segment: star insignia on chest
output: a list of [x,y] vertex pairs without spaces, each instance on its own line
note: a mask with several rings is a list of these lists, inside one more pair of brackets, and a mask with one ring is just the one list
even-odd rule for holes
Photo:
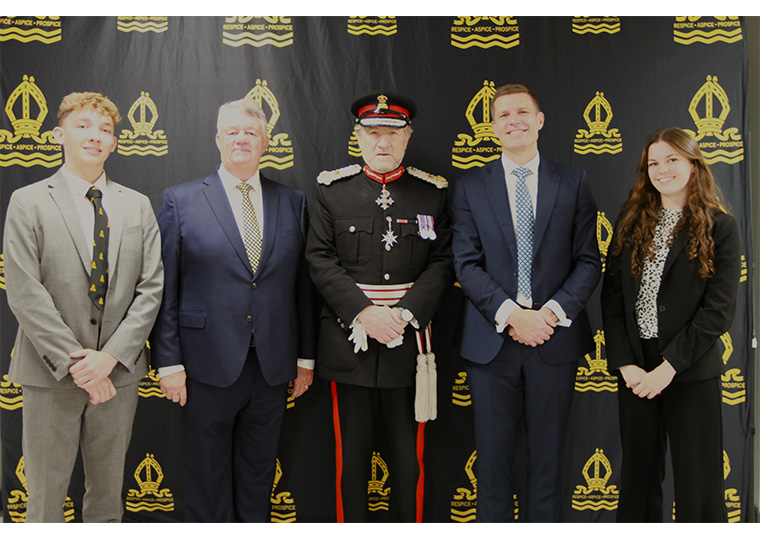
[[385,245],[386,250],[390,251],[393,245],[397,243],[397,237],[393,230],[388,229],[382,237],[382,241]]

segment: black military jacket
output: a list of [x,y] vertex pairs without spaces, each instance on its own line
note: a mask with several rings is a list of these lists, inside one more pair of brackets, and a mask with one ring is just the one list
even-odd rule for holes
[[[423,329],[430,322],[438,306],[454,282],[453,260],[447,204],[446,180],[409,167],[398,180],[385,184],[393,202],[385,211],[377,202],[382,193],[382,185],[364,174],[358,164],[334,171],[322,173],[319,178],[307,241],[306,254],[311,276],[326,305],[321,314],[317,367],[317,375],[328,380],[370,387],[391,388],[413,386],[418,352],[414,327],[407,326],[402,346],[389,348],[368,337],[368,350],[355,353],[353,343],[349,341],[350,325],[358,313],[372,302],[356,284],[385,285],[415,283],[397,305],[410,310]],[[432,216],[436,238],[431,240],[421,237],[419,221]]]

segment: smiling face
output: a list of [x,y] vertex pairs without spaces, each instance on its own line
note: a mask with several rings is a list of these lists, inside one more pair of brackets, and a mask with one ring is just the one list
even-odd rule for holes
[[538,135],[544,123],[544,115],[538,109],[531,96],[526,93],[513,93],[498,97],[493,103],[492,127],[494,132],[501,142],[502,149],[506,156],[519,165],[525,164],[536,155]]
[[393,171],[401,164],[410,138],[410,132],[404,128],[384,127],[361,127],[355,130],[357,140],[365,163],[375,172],[383,174]]
[[70,172],[92,183],[96,181],[103,171],[104,164],[109,155],[115,150],[117,141],[114,132],[115,128],[113,119],[109,116],[102,115],[90,108],[74,110],[66,115],[62,120],[60,125],[54,128],[53,133],[57,142],[63,146],[65,166]]
[[218,131],[216,135],[216,141],[220,154],[222,162],[227,170],[235,177],[244,181],[252,177],[258,168],[260,159],[268,147],[269,140],[264,129],[264,123],[261,118],[249,116],[245,111],[239,108],[224,108],[220,110],[218,121]]
[[667,209],[684,209],[688,196],[688,185],[694,170],[694,164],[687,158],[680,153],[671,145],[664,141],[654,142],[649,148],[647,165],[649,178],[653,186],[660,194],[663,207]]

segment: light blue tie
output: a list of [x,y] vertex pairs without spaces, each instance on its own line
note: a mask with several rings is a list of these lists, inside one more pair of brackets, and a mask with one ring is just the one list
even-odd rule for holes
[[534,225],[533,204],[526,186],[525,177],[532,173],[528,168],[518,167],[513,172],[517,179],[516,186],[516,197],[515,202],[517,219],[516,224],[517,253],[518,261],[518,290],[527,298],[531,298],[531,276],[533,241]]

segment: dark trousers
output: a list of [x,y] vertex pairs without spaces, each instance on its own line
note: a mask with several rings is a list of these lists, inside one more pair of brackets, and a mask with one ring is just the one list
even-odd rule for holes
[[572,400],[577,361],[550,365],[542,359],[536,349],[506,342],[493,361],[484,365],[465,361],[473,403],[477,457],[475,466],[478,485],[477,522],[510,522],[515,520],[513,467],[519,430],[524,418],[527,430],[528,458],[528,480],[526,498],[520,504],[520,521],[535,522],[556,522],[562,520],[562,476],[563,444]]
[[270,502],[276,466],[276,457],[287,396],[287,384],[272,386],[265,381],[260,369],[255,348],[251,348],[247,361],[238,379],[230,387],[215,387],[187,378],[188,402],[183,409],[183,473],[186,522],[266,522],[270,520]]
[[[625,381],[620,374],[618,392],[621,438],[623,451],[619,505],[617,512],[617,522],[663,522],[663,503],[662,482],[665,475],[665,460],[666,448],[669,440],[674,479],[675,511],[676,520],[683,522],[727,522],[724,498],[721,389],[719,378],[690,382],[673,382],[658,396],[652,399],[640,398],[625,386]],[[645,370],[650,371],[662,362],[656,340],[642,340],[645,357]]]
[[[384,486],[391,487],[389,519],[399,522],[416,522],[416,491],[419,474],[419,467],[416,453],[418,424],[414,417],[414,387],[389,389],[374,388],[334,383],[338,421],[335,426],[341,442],[337,448],[342,452],[342,475],[340,485],[344,522],[367,522],[369,518],[368,503],[368,483],[371,477],[371,461],[376,431],[382,424],[388,454],[381,454],[390,471],[389,483]],[[383,471],[379,467],[377,479],[381,478]]]

